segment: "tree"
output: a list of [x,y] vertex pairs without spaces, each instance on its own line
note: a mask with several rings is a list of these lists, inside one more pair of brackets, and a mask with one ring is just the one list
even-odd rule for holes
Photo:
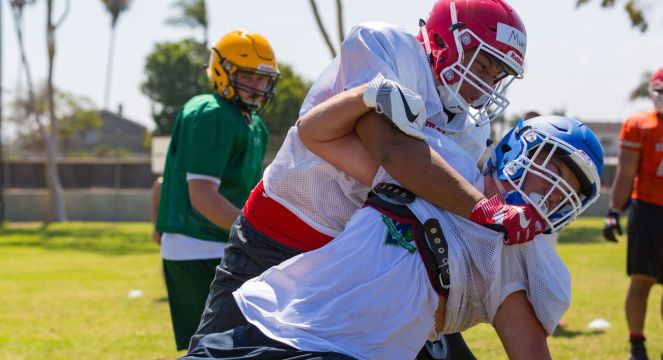
[[51,205],[49,217],[48,221],[66,221],[66,215],[61,185],[57,167],[57,144],[56,137],[58,132],[56,111],[54,100],[54,89],[53,85],[54,63],[56,50],[55,39],[55,32],[65,19],[69,9],[69,0],[66,1],[65,9],[59,20],[53,22],[53,0],[47,0],[47,40],[48,62],[47,89],[49,128],[48,135],[46,138],[47,149],[46,154],[46,181],[49,189]]
[[[102,120],[96,110],[92,100],[84,96],[78,96],[55,89],[54,101],[56,105],[56,115],[59,120],[59,130],[57,136],[59,148],[66,155],[70,149],[70,141],[75,135],[87,130],[97,129],[101,127]],[[31,106],[29,98],[16,98],[13,104],[13,115],[7,119],[15,125],[17,133],[17,140],[19,147],[25,150],[41,151],[45,148],[46,142],[45,133],[39,130],[38,118],[48,113],[47,87],[43,86],[35,95],[34,100],[36,105],[32,114],[27,115],[26,109]]]
[[[654,1],[634,0],[627,0],[624,6],[624,9],[627,13],[631,21],[633,27],[637,28],[643,33],[648,30],[648,22],[645,15],[645,10],[654,5]],[[639,98],[647,98],[649,95],[647,88],[649,84],[649,80],[651,76],[651,72],[647,72],[642,75],[640,84],[630,93],[630,100],[633,101]],[[614,7],[616,0],[601,0],[601,6],[608,8]],[[576,7],[579,7],[591,1],[592,0],[576,0]]]
[[28,90],[28,104],[25,108],[26,116],[35,116],[35,122],[45,141],[46,145],[45,149],[46,157],[45,177],[49,192],[49,212],[47,221],[61,221],[66,219],[62,191],[57,168],[57,146],[56,142],[57,126],[57,120],[53,103],[53,72],[55,53],[55,31],[67,15],[69,8],[69,0],[66,1],[64,12],[58,21],[53,22],[53,0],[47,0],[47,21],[46,25],[47,33],[48,70],[47,87],[47,100],[49,104],[49,124],[42,122],[40,114],[37,110],[37,104],[33,88],[31,73],[25,49],[21,23],[23,6],[34,1],[24,0],[10,0],[12,7],[22,66],[25,73]]
[[633,101],[642,98],[650,98],[649,89],[649,84],[652,74],[651,72],[645,72],[641,77],[639,85],[631,92],[630,96],[630,100]]
[[116,25],[120,15],[122,12],[127,10],[129,4],[129,0],[102,0],[107,10],[111,16],[111,30],[108,53],[104,97],[103,108],[108,109],[112,74],[113,60],[116,29]]
[[61,145],[62,153],[66,156],[71,150],[71,141],[72,137],[87,131],[100,128],[103,122],[91,99],[83,96],[76,96],[72,94],[57,91],[56,96],[59,112],[58,116],[60,125],[60,130],[58,134],[59,144]]
[[181,106],[193,96],[210,91],[209,81],[205,71],[205,67],[209,54],[204,45],[192,39],[187,39],[177,42],[169,42],[157,44],[153,52],[149,54],[146,60],[145,70],[146,78],[141,87],[142,92],[152,100],[152,116],[156,125],[156,133],[163,135],[172,134],[172,124]]
[[[31,100],[33,94],[31,72],[27,58],[24,40],[22,23],[23,7],[28,3],[32,4],[35,0],[10,0],[11,12],[13,17],[19,50],[22,70],[24,71],[27,79],[28,87],[28,94]],[[0,184],[0,206],[2,207],[0,210],[1,221],[4,221],[5,215],[5,210],[4,199],[2,196],[2,184]],[[0,168],[1,175],[0,180],[4,182],[4,174]],[[1,144],[0,146],[0,165],[2,165]],[[2,91],[2,83],[0,80],[0,94]],[[0,100],[0,108],[2,108],[2,104]],[[0,33],[0,44],[2,40]],[[1,114],[0,116],[0,121],[2,121]],[[0,45],[0,52],[1,50],[1,43]],[[41,130],[43,131],[43,125]],[[1,68],[0,73],[2,73]]]
[[[325,41],[330,52],[332,58],[336,57],[336,49],[331,40],[325,27],[323,23],[318,9],[315,0],[309,0],[310,5],[315,19],[322,36]],[[337,26],[339,39],[339,43],[342,43],[344,39],[344,34],[342,6],[342,0],[336,0],[337,18]]]
[[200,27],[203,32],[203,44],[208,45],[208,20],[205,0],[178,0],[172,6],[178,8],[182,11],[181,15],[166,19],[166,23],[176,26],[184,26],[192,28]]
[[[633,27],[637,28],[642,32],[646,32],[648,28],[648,22],[645,16],[645,9],[649,6],[641,0],[627,0],[624,5],[624,9],[627,13],[631,21]],[[615,6],[617,2],[616,0],[601,0],[601,6],[607,8],[611,8]],[[579,7],[588,3],[593,0],[576,0],[576,7]]]
[[312,83],[304,79],[299,75],[295,74],[290,66],[286,64],[280,64],[279,69],[281,76],[277,84],[274,98],[272,102],[267,108],[263,116],[262,116],[271,134],[278,138],[283,137],[298,118],[300,107]]
[[[205,65],[209,54],[203,45],[191,39],[178,42],[172,42],[157,44],[154,51],[148,55],[145,67],[146,79],[142,86],[142,90],[152,101],[152,115],[156,125],[156,133],[162,135],[172,134],[172,126],[179,109],[193,96],[212,91],[205,69]],[[289,65],[281,64],[279,67],[281,75],[272,104],[268,107],[264,115],[266,123],[272,133],[277,136],[284,135],[297,118],[301,104],[311,84],[295,73]]]

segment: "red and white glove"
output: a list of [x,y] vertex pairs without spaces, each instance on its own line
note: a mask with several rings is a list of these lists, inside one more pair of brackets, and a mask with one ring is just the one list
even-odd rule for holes
[[520,205],[511,205],[502,203],[500,197],[496,195],[491,198],[481,200],[474,208],[470,216],[470,220],[505,234],[504,242],[508,245],[520,244],[531,240],[538,234],[542,233],[545,229],[545,223],[543,219],[532,205],[528,204]]

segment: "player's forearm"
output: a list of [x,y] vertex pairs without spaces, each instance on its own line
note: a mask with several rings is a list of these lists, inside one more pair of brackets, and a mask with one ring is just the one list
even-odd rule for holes
[[160,199],[160,194],[162,182],[162,178],[160,175],[154,182],[152,187],[151,198],[151,219],[153,226],[156,224],[158,214],[158,210]]
[[193,180],[189,182],[189,195],[192,206],[196,210],[208,220],[217,226],[224,229],[229,229],[241,211],[231,203],[217,191],[217,185],[211,182],[203,180]]
[[419,196],[440,207],[467,218],[477,203],[485,196],[468,182],[439,155],[425,143],[402,133],[382,118],[371,117],[360,122],[356,127],[356,131],[361,140],[389,174],[406,188]]
[[192,201],[193,207],[207,219],[214,224],[226,230],[230,229],[234,221],[240,213],[240,209],[237,208],[222,196],[216,192],[216,195],[209,194],[212,196],[204,198],[198,198],[195,203]]
[[361,86],[342,92],[314,107],[298,120],[296,124],[300,138],[307,147],[317,142],[325,142],[335,140],[347,135],[353,132],[355,124],[361,116],[370,110],[363,102],[363,95],[366,84]]
[[636,176],[639,162],[639,153],[622,148],[619,155],[617,168],[612,186],[612,190],[610,195],[609,208],[621,211],[626,204],[630,196],[632,190],[634,177]]
[[633,179],[618,173],[616,175],[616,176],[612,186],[612,190],[610,195],[609,206],[610,209],[616,209],[620,211],[623,209],[629,199],[632,188]]
[[[406,188],[432,203],[456,214],[468,218],[476,204],[485,196],[461,176],[437,153],[424,143],[413,139],[406,139],[411,140],[386,149],[382,157],[382,165],[387,171],[392,176]],[[409,156],[405,156],[406,150],[410,150]]]

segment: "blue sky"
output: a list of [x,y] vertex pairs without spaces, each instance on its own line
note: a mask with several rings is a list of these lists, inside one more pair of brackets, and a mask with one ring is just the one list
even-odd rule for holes
[[[637,84],[643,72],[663,65],[663,5],[658,5],[649,12],[651,23],[649,32],[644,34],[631,28],[626,13],[619,8],[611,10],[599,9],[598,0],[579,9],[575,9],[575,0],[510,0],[527,27],[528,43],[525,78],[510,86],[509,95],[512,104],[507,113],[519,113],[534,109],[544,113],[566,108],[567,114],[586,120],[620,121],[632,112],[649,108],[648,101],[630,102],[627,96]],[[210,42],[234,28],[244,28],[263,33],[272,44],[280,62],[290,63],[298,73],[312,81],[331,59],[316,26],[307,0],[266,1],[248,0],[237,1],[207,0],[210,22]],[[121,16],[118,23],[115,53],[115,62],[109,108],[114,111],[121,102],[126,116],[151,128],[150,100],[140,92],[140,84],[145,78],[143,70],[145,58],[158,42],[173,41],[192,36],[202,38],[198,31],[165,25],[165,19],[177,13],[167,0],[133,0],[128,11]],[[56,71],[54,79],[56,86],[72,93],[89,96],[100,108],[103,100],[106,61],[110,30],[110,19],[100,0],[71,0],[71,11],[57,33]],[[379,20],[402,26],[413,33],[417,31],[418,19],[427,15],[434,1],[370,0],[345,0],[344,5],[345,31],[358,22]],[[45,1],[41,0],[26,8],[24,25],[28,55],[35,81],[45,81],[47,68],[45,37]],[[13,20],[10,16],[7,1],[1,0],[3,8],[2,26],[3,36],[3,98],[6,102],[12,99],[24,77],[18,74],[19,59]],[[333,1],[317,0],[324,20],[336,40],[335,6]],[[65,0],[56,0],[56,15],[61,12]]]

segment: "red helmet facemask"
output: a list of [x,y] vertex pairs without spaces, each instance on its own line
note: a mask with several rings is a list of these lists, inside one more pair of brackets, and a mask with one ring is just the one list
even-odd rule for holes
[[[502,0],[440,0],[435,3],[427,21],[420,21],[421,29],[417,38],[422,44],[427,54],[438,85],[438,90],[443,104],[448,111],[459,113],[474,108],[467,113],[477,126],[484,125],[501,115],[510,103],[503,94],[505,90],[515,78],[522,78],[523,62],[526,50],[526,30],[516,11]],[[501,72],[488,79],[472,69],[484,67],[486,62],[500,64]],[[461,95],[461,88],[469,89],[473,96]]]

